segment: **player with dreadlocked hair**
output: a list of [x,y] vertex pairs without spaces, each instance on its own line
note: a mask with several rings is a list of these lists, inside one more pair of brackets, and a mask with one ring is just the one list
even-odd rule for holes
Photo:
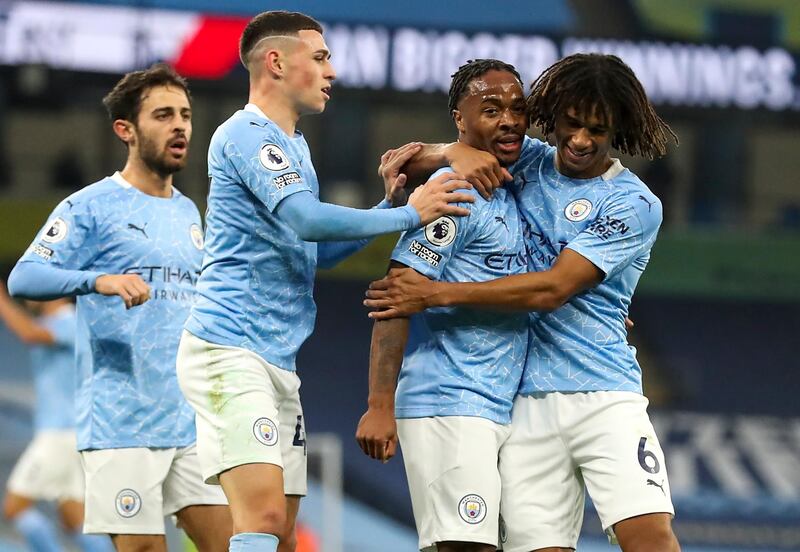
[[556,115],[572,107],[583,113],[595,112],[604,122],[614,121],[616,131],[612,137],[611,144],[614,149],[630,155],[638,155],[651,159],[665,154],[669,136],[677,142],[677,137],[668,125],[657,115],[642,86],[628,65],[616,56],[595,54],[575,54],[557,62],[540,75],[531,87],[531,92],[528,98],[528,107],[532,123],[540,128],[545,136],[555,131]]
[[[380,310],[369,315],[378,320],[407,316],[430,307],[468,306],[533,312],[529,322],[530,337],[522,379],[513,408],[511,434],[500,451],[501,510],[508,532],[504,552],[575,550],[583,518],[584,494],[588,490],[606,532],[626,552],[678,552],[679,545],[670,525],[674,514],[663,453],[647,413],[647,399],[642,395],[641,370],[623,324],[637,283],[646,266],[662,220],[661,204],[644,183],[610,154],[612,148],[650,158],[665,153],[669,138],[677,139],[667,124],[658,117],[631,69],[615,56],[577,54],[560,61],[546,70],[533,85],[527,104],[531,121],[552,137],[553,145],[526,137],[519,160],[508,167],[514,181],[506,186],[515,195],[523,224],[527,250],[528,272],[485,282],[434,282],[410,270],[398,270],[371,284],[366,305]],[[486,266],[499,261],[501,257],[487,253]],[[469,170],[455,167],[469,178]]]

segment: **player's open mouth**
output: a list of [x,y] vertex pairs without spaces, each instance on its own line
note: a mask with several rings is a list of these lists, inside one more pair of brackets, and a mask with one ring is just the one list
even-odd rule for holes
[[325,87],[321,89],[325,97],[326,101],[330,99],[331,87],[329,86],[330,87]]
[[518,152],[521,147],[522,141],[522,137],[518,135],[514,134],[515,135],[505,135],[501,137],[496,141],[496,145],[497,149],[504,153],[514,153]]
[[564,146],[563,150],[566,155],[567,160],[573,163],[582,163],[588,160],[594,151],[589,150],[584,152],[577,152],[568,146]]
[[185,153],[188,145],[187,141],[183,138],[179,138],[168,143],[168,148],[170,152],[177,155],[181,155]]

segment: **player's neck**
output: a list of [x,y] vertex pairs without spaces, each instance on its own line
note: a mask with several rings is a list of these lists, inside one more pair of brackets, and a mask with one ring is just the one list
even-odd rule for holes
[[249,103],[256,105],[268,118],[276,124],[290,137],[294,136],[299,115],[288,100],[277,90],[266,92],[251,88],[249,96]]
[[172,196],[172,175],[162,175],[145,166],[140,160],[129,158],[124,169],[120,173],[122,177],[134,187],[145,194],[157,197],[168,198]]

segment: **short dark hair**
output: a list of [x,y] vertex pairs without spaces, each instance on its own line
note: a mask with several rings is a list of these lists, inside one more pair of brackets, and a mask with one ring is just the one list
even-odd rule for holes
[[449,112],[452,116],[453,111],[458,109],[458,104],[466,93],[469,85],[473,80],[480,77],[493,70],[509,72],[515,76],[522,87],[522,80],[516,68],[512,65],[496,59],[476,59],[474,60],[469,60],[464,64],[453,74],[450,88],[448,104]]
[[174,86],[183,90],[191,102],[191,97],[186,80],[182,77],[169,65],[159,62],[148,69],[127,73],[102,100],[112,121],[119,119],[135,122],[140,112],[144,92],[158,86]]
[[557,62],[544,71],[532,85],[527,105],[532,124],[538,126],[546,136],[554,131],[556,118],[571,107],[582,113],[591,113],[596,110],[597,115],[613,125],[612,147],[623,153],[642,156],[651,159],[665,154],[667,143],[671,137],[677,144],[677,137],[670,127],[659,117],[632,69],[617,56],[600,54],[574,54]]
[[323,29],[320,23],[310,16],[298,12],[280,11],[267,11],[259,14],[252,18],[245,28],[240,38],[239,49],[240,59],[244,66],[248,68],[248,59],[254,47],[265,37],[287,35],[296,36],[301,30],[312,30],[323,34]]

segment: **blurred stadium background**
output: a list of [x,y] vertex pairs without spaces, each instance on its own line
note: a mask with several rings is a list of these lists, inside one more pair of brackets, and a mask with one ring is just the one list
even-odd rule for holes
[[[205,153],[213,129],[246,102],[246,75],[237,60],[237,38],[249,16],[267,9],[298,9],[323,20],[339,78],[326,113],[301,120],[327,200],[357,206],[373,205],[383,193],[374,169],[383,150],[412,140],[451,141],[455,134],[445,106],[450,73],[468,58],[496,57],[515,64],[529,84],[547,65],[576,50],[616,53],[634,68],[661,114],[679,135],[681,144],[657,162],[623,159],[659,196],[665,205],[665,221],[650,265],[633,300],[631,341],[638,347],[653,415],[667,455],[677,515],[675,529],[686,551],[800,550],[800,423],[798,359],[800,313],[800,4],[795,0],[519,0],[406,1],[399,4],[356,0],[260,2],[241,0],[111,0],[47,2],[0,0],[0,275],[6,275],[55,204],[67,194],[122,167],[125,151],[112,135],[100,100],[122,73],[165,59],[190,79],[194,98],[194,135],[190,165],[175,182],[203,208],[207,185]],[[416,542],[401,459],[382,465],[363,457],[352,436],[365,405],[370,324],[360,303],[366,282],[382,274],[393,239],[382,239],[335,271],[320,273],[317,289],[319,316],[316,333],[303,349],[299,363],[309,433],[325,434],[309,440],[315,484],[301,516],[310,536],[306,552],[411,552]],[[31,385],[25,350],[0,327],[0,479],[4,479],[30,435]],[[608,550],[590,504],[579,550]],[[0,550],[22,550],[8,525],[0,525]]]

